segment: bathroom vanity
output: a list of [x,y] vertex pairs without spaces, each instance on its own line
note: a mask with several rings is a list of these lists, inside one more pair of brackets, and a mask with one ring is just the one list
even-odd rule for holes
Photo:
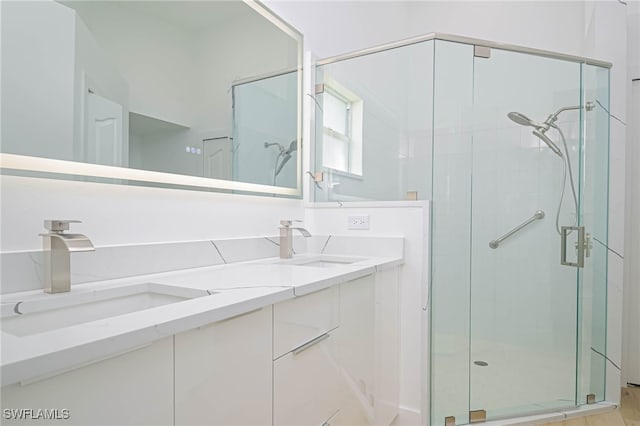
[[[403,255],[385,257],[365,257],[316,254],[298,255],[288,261],[272,258],[77,285],[67,294],[53,295],[32,291],[2,296],[2,409],[33,409],[27,420],[39,415],[58,415],[60,424],[167,424],[171,425],[208,424],[298,425],[309,424],[391,424],[398,411],[399,312],[398,279]],[[95,319],[96,312],[111,312],[111,303],[129,311]],[[5,424],[29,424],[15,413]],[[55,317],[63,315],[77,318],[60,322]],[[55,410],[38,414],[37,409]]]

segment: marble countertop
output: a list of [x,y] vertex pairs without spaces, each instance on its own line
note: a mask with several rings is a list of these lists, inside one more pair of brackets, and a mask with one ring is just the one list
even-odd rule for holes
[[23,307],[51,304],[66,297],[88,297],[106,289],[115,289],[150,283],[208,292],[203,296],[92,321],[19,336],[2,327],[0,376],[2,386],[18,383],[29,383],[72,369],[146,346],[160,339],[214,322],[226,319],[286,300],[403,264],[402,256],[372,257],[309,254],[296,256],[288,260],[271,258],[103,281],[73,286],[71,292],[51,295],[38,290],[3,295],[1,301],[3,320],[30,314]]

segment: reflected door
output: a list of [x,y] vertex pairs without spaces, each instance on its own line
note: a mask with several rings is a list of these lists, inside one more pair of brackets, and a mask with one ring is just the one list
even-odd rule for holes
[[551,128],[540,137],[527,119],[540,124],[551,114],[563,107],[581,105],[580,64],[523,54],[492,49],[489,57],[474,57],[473,94],[471,235],[469,411],[491,419],[576,405],[578,322],[578,268],[560,265],[560,231],[562,226],[579,226],[579,173],[582,168],[581,159],[580,108],[562,113],[555,122],[565,137],[564,143],[558,130]]
[[232,142],[230,138],[224,137],[219,138],[209,139],[203,140],[203,161],[204,177],[217,179],[232,180],[232,169],[233,165],[232,154]]
[[124,166],[123,155],[123,142],[122,138],[123,114],[123,107],[119,104],[93,93],[88,93],[86,98],[87,112],[87,134],[85,151],[87,156],[86,161],[91,163],[115,166]]

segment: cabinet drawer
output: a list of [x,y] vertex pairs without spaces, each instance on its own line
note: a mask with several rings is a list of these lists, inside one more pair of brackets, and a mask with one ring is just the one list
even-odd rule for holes
[[295,425],[310,425],[317,426],[322,424],[339,410],[342,398],[342,390],[341,377],[338,363],[335,356],[331,334],[325,334],[305,347],[287,354],[274,362],[274,399],[273,412],[274,426]]
[[273,358],[276,359],[296,348],[337,327],[339,323],[339,294],[338,285],[307,295],[282,302],[275,305],[273,315],[274,320],[273,337]]

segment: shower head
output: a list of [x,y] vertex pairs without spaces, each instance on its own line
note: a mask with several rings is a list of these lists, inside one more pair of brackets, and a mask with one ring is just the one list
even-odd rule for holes
[[531,126],[533,121],[523,114],[518,112],[510,112],[507,114],[509,119],[510,119],[514,122],[520,125],[527,126]]
[[529,118],[525,115],[519,112],[510,112],[507,114],[509,119],[516,123],[520,125],[526,126],[530,126],[540,130],[545,129],[543,130],[548,130],[549,126],[545,124],[541,124],[534,121]]
[[548,145],[549,148],[557,155],[561,158],[563,158],[563,155],[561,151],[555,143],[549,138],[545,135],[544,130],[535,129],[534,131],[533,129],[533,134],[539,138],[541,140]]
[[558,147],[545,133],[550,127],[553,123],[552,121],[548,120],[543,124],[535,122],[522,113],[516,112],[510,112],[507,114],[509,119],[516,123],[520,125],[534,127],[533,134],[549,146],[550,149],[557,155],[562,158],[563,158],[562,152]]

